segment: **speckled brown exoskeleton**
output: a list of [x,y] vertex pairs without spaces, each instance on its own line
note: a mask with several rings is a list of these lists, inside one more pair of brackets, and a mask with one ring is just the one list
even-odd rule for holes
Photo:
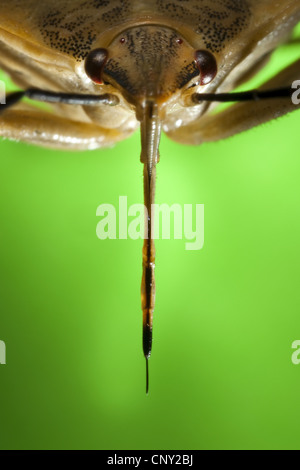
[[[151,237],[153,221],[151,206],[154,202],[156,169],[159,158],[159,143],[162,129],[170,138],[181,143],[200,145],[201,143],[225,138],[299,108],[292,102],[293,82],[300,78],[300,60],[281,72],[258,90],[233,94],[229,93],[263,66],[274,49],[280,44],[289,40],[293,28],[300,21],[300,0],[62,0],[58,2],[54,0],[0,0],[0,66],[23,91],[12,93],[0,108],[0,136],[25,141],[39,145],[68,150],[94,149],[109,146],[129,136],[140,126],[141,130],[141,161],[144,166],[144,196],[146,211],[146,233],[143,250],[142,299],[143,321],[143,348],[147,366],[147,390],[148,386],[148,359],[151,352],[153,315],[155,300],[155,247]],[[20,101],[25,96],[30,99],[52,103],[52,113]],[[238,102],[220,113],[211,113],[216,102]]]

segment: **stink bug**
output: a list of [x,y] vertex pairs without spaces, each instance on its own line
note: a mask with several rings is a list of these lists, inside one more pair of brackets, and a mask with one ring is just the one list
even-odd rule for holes
[[[286,0],[275,3],[270,0],[193,0],[181,1],[95,0],[88,2],[81,0],[55,2],[51,0],[42,3],[35,0],[11,0],[0,4],[0,66],[22,90],[9,95],[5,105],[1,105],[0,135],[7,138],[25,141],[47,147],[72,150],[94,149],[109,146],[132,134],[141,125],[141,161],[144,166],[144,196],[146,215],[142,281],[143,349],[147,367],[147,391],[148,387],[148,359],[151,353],[153,316],[155,300],[155,258],[152,208],[155,194],[156,166],[159,160],[159,144],[162,130],[171,138],[180,143],[196,145],[225,138],[297,109],[292,97],[294,90],[291,85],[299,78],[299,60],[281,72],[257,90],[235,94],[229,93],[263,65],[274,49],[289,38],[292,30],[300,19],[300,0]],[[23,97],[52,104],[52,112],[39,110],[30,104],[20,103]],[[239,102],[218,114],[213,113],[214,102]]]

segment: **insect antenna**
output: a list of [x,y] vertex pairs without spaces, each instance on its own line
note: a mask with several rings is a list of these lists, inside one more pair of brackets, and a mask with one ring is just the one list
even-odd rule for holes
[[97,106],[101,105],[114,106],[118,105],[120,101],[116,95],[110,94],[95,95],[87,94],[59,93],[37,89],[27,89],[29,90],[15,92],[11,93],[7,96],[6,103],[1,106],[1,112],[2,112],[16,104],[25,97],[37,101],[58,104],[78,105],[85,106]]
[[146,393],[148,393],[149,385],[149,375],[148,360],[151,354],[152,344],[152,337],[153,315],[155,303],[155,248],[153,236],[154,236],[154,210],[156,174],[156,165],[159,160],[159,147],[161,132],[161,124],[158,113],[158,106],[156,102],[148,99],[140,106],[137,112],[137,117],[141,123],[141,161],[144,165],[144,195],[145,217],[145,230],[143,250],[143,259],[142,266],[143,268],[141,290],[141,296],[143,316],[143,350],[146,361]]
[[19,92],[14,92],[9,94],[6,98],[6,104],[5,102],[2,106],[1,104],[1,112],[10,107],[11,107],[21,101],[24,96],[25,96],[25,92],[23,91],[17,91]]
[[265,99],[284,98],[291,98],[294,91],[291,87],[286,87],[282,88],[268,90],[250,90],[245,92],[225,93],[194,93],[192,96],[192,100],[193,104],[198,104],[204,101],[209,102],[236,102],[253,101],[257,101]]
[[[116,95],[108,94],[97,95],[66,93],[60,93],[32,88],[24,91],[19,91],[11,93],[7,96],[6,103],[1,106],[1,113],[16,104],[25,97],[33,100],[57,104],[63,104],[89,106],[97,106],[102,105],[115,106],[119,104],[119,99]],[[196,105],[204,101],[209,102],[232,102],[255,101],[264,99],[285,98],[290,98],[294,91],[291,87],[285,87],[271,90],[252,90],[244,92],[234,93],[194,93],[191,98],[192,104]]]

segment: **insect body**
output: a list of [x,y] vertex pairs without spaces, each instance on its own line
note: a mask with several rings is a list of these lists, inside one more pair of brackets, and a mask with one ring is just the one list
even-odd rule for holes
[[[288,39],[293,28],[300,19],[300,0],[284,0],[278,3],[271,0],[89,0],[68,0],[39,2],[35,0],[3,0],[0,5],[0,66],[24,92],[13,93],[1,109],[0,135],[7,138],[26,141],[39,145],[70,150],[94,149],[108,146],[130,135],[140,126],[141,130],[141,161],[144,166],[144,196],[146,212],[146,233],[143,250],[142,301],[143,319],[143,349],[147,365],[151,353],[153,316],[155,301],[155,248],[151,234],[153,230],[153,215],[151,209],[154,202],[156,167],[159,160],[159,146],[161,130],[178,142],[195,145],[227,137],[296,109],[290,98],[292,81],[299,79],[299,61],[280,73],[259,90],[235,96],[227,94],[245,80],[260,67],[277,46]],[[19,102],[24,97],[52,103],[52,112],[40,110],[32,105]],[[242,101],[217,114],[210,113],[214,101]]]

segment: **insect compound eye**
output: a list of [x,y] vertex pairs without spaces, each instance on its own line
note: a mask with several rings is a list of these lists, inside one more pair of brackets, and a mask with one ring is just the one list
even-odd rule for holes
[[90,52],[86,59],[85,64],[85,71],[87,75],[94,83],[99,84],[103,84],[102,77],[102,73],[106,63],[108,59],[108,50],[103,48],[99,48]]
[[206,85],[210,83],[215,77],[217,73],[217,63],[215,58],[210,52],[203,50],[197,50],[195,53],[195,60],[196,64],[199,69],[200,73],[200,85]]

